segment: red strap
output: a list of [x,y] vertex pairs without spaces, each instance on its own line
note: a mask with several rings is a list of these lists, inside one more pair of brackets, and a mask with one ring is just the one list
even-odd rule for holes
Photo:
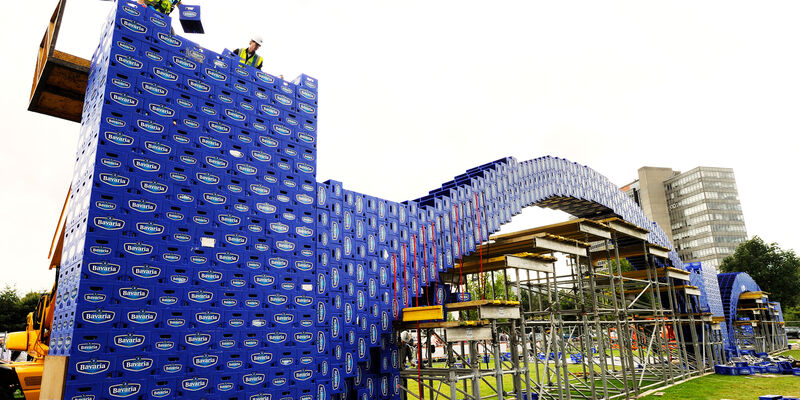
[[[437,263],[438,255],[436,251],[435,225],[432,221],[431,226],[431,230],[434,232],[433,249],[434,271],[438,274],[438,267]],[[438,304],[438,293],[437,286],[438,276],[437,279],[434,279],[434,302]]]
[[459,256],[459,290],[460,292],[463,280],[462,275],[462,266],[463,259],[461,243],[460,233],[460,229],[458,221],[459,217],[458,210],[458,206],[454,205],[456,217],[456,222],[457,240]]
[[399,305],[397,295],[397,276],[396,272],[397,269],[395,253],[393,253],[392,256],[392,267],[394,283],[394,302],[396,308],[397,306],[397,314],[395,314],[395,318],[399,313]]
[[414,275],[416,283],[412,279],[412,284],[414,284],[415,306],[419,306],[418,301],[419,301],[418,296],[418,288],[420,285],[420,280],[418,272],[417,261],[416,238],[416,234],[412,234],[413,244],[412,248],[414,257],[413,261],[414,269]]
[[482,233],[480,215],[478,204],[478,197],[476,191],[475,196],[475,202],[476,216],[478,227],[479,238],[480,244],[479,243],[480,263],[480,271],[479,280],[480,284],[479,287],[481,291],[481,297],[482,301],[485,297],[485,293],[484,286],[485,285],[483,272],[482,255]]

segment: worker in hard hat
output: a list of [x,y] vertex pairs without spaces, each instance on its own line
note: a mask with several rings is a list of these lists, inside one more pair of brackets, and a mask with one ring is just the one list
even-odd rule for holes
[[258,35],[254,35],[250,41],[248,48],[242,48],[234,50],[233,53],[240,58],[240,63],[252,66],[260,70],[262,68],[263,58],[256,53],[263,43],[262,37]]
[[141,5],[148,7],[165,14],[168,15],[172,12],[177,5],[181,3],[182,0],[138,0]]

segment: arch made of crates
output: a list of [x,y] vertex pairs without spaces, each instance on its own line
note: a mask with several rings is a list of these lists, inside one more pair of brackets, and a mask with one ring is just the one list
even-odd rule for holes
[[728,331],[729,342],[731,345],[735,343],[734,336],[734,327],[733,323],[737,315],[739,298],[744,293],[761,291],[760,286],[747,273],[741,272],[734,272],[732,273],[722,273],[717,275]]
[[[501,210],[497,221],[489,221],[488,235],[498,231],[503,224],[508,222],[525,207],[537,206],[561,210],[575,217],[596,219],[618,217],[648,231],[647,242],[667,248],[673,249],[671,242],[658,224],[650,220],[636,203],[605,176],[586,166],[559,157],[545,156],[521,162],[512,157],[503,158],[471,169],[421,198],[414,200],[422,208],[428,206],[447,209],[447,203],[468,202],[472,193],[481,193]],[[671,250],[668,256],[675,267],[682,268],[682,264],[676,252]],[[440,206],[443,199],[445,204]]]

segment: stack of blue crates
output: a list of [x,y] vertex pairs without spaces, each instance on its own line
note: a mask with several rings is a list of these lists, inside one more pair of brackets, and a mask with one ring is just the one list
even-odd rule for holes
[[398,399],[400,395],[398,348],[391,328],[405,307],[442,304],[458,296],[438,278],[524,208],[554,197],[571,197],[601,204],[637,226],[651,229],[649,241],[670,248],[665,236],[615,185],[591,169],[560,158],[544,157],[520,163],[509,157],[473,168],[420,199],[394,202],[345,189],[340,181],[316,181],[317,81],[303,74],[291,83],[238,63],[238,59],[215,53],[169,33],[170,18],[129,1],[119,1],[110,16],[92,63],[73,178],[50,354],[70,356],[65,398],[205,398],[306,400],[335,398]]

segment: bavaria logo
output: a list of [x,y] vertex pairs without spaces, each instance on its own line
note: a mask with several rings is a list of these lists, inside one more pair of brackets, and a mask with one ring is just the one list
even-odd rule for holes
[[174,135],[173,136],[173,140],[174,140],[179,143],[184,144],[186,144],[190,143],[190,139],[188,137],[178,134]]
[[261,286],[268,286],[274,284],[275,279],[273,277],[266,275],[257,275],[253,277],[253,279],[255,283]]
[[82,314],[82,319],[87,322],[97,324],[106,323],[112,321],[116,314],[112,311],[97,310],[95,311],[84,311]]
[[309,332],[299,332],[294,334],[294,340],[298,342],[305,343],[309,342],[313,340],[313,334]]
[[264,100],[268,100],[269,98],[269,96],[264,93],[260,91],[256,91],[255,94],[257,98]]
[[[239,360],[231,360],[226,363],[226,366],[231,369],[237,369],[243,366],[243,362]],[[246,340],[245,343],[250,343],[252,344],[252,340]],[[256,342],[257,345],[257,339],[255,342]],[[251,346],[248,347],[252,347],[252,345]]]
[[169,388],[158,388],[151,390],[151,396],[154,397],[159,398],[163,398],[168,396],[171,395],[172,390]]
[[154,95],[159,96],[166,96],[169,91],[165,88],[161,86],[154,83],[148,82],[142,82],[142,89]]
[[251,74],[248,71],[243,68],[239,67],[235,67],[237,68],[234,68],[235,72],[240,75],[246,77],[247,77]]
[[123,360],[123,369],[134,372],[139,372],[144,371],[150,368],[153,363],[152,359],[136,357],[137,358]]
[[120,21],[121,25],[125,27],[131,31],[138,34],[142,34],[147,32],[147,27],[136,22],[123,17]]
[[108,96],[115,102],[121,105],[130,107],[134,107],[138,104],[139,100],[135,98],[122,93],[113,92]]
[[276,314],[274,317],[274,321],[279,324],[289,324],[293,322],[295,317],[291,314],[283,313],[279,313],[281,314]]
[[224,204],[227,200],[226,197],[219,194],[213,193],[204,193],[203,198],[210,203],[218,205]]
[[289,128],[279,124],[273,124],[273,128],[278,134],[285,135],[291,135],[291,131]]
[[233,253],[229,252],[224,252],[226,253],[218,253],[216,256],[217,260],[224,263],[229,264],[231,264],[237,262],[239,258],[239,256]]
[[178,98],[176,101],[177,104],[185,108],[193,108],[193,103],[190,101],[183,99]]
[[307,99],[308,99],[312,100],[316,98],[316,96],[313,92],[303,88],[299,88],[298,90],[298,94]]
[[168,146],[157,142],[146,141],[148,142],[145,142],[145,146],[148,150],[157,154],[165,155],[170,153],[172,149]]
[[151,311],[142,310],[138,311],[134,311],[128,312],[128,321],[139,324],[144,324],[154,322],[157,318],[157,313]]
[[159,61],[163,61],[163,57],[157,53],[156,53],[152,51],[146,51],[145,54],[146,57],[154,61],[161,62]]
[[118,292],[120,296],[125,299],[134,301],[143,299],[147,298],[149,294],[149,290],[145,289],[142,289],[134,287],[128,288],[120,288]]
[[206,311],[204,312],[196,313],[195,316],[196,321],[203,324],[212,324],[218,322],[221,318],[220,314],[212,312]]
[[246,339],[244,340],[243,341],[243,345],[246,347],[254,347],[258,345],[259,344],[259,340],[257,339]]
[[135,266],[131,269],[133,274],[138,277],[147,279],[156,277],[160,275],[160,269],[156,267],[148,266]]
[[264,364],[272,360],[272,354],[264,352],[258,352],[260,353],[255,353],[251,355],[251,361],[252,361],[257,364]]
[[170,276],[170,281],[176,284],[183,284],[188,282],[188,277],[184,275],[174,275]]
[[208,125],[209,125],[210,128],[219,133],[225,134],[229,133],[231,129],[228,125],[214,121],[209,121]]
[[152,23],[157,26],[162,28],[167,26],[167,23],[163,20],[162,19],[151,16],[150,19],[151,23]]
[[264,145],[268,147],[278,147],[279,143],[277,140],[270,138],[262,136],[259,136],[259,141]]
[[198,173],[196,176],[198,180],[204,183],[209,184],[215,184],[219,183],[220,179],[220,178],[212,174],[208,173]]
[[195,129],[200,127],[200,124],[197,122],[188,118],[183,120],[183,124],[190,128]]
[[239,225],[241,222],[241,218],[238,217],[230,214],[222,214],[218,216],[218,220],[222,223],[226,225],[231,226]]
[[152,133],[162,133],[164,130],[164,126],[159,124],[152,121],[144,120],[137,120],[137,126],[146,131]]
[[197,80],[193,79],[188,79],[187,84],[192,88],[200,92],[209,92],[211,88],[209,85]]
[[276,196],[276,199],[281,202],[287,203],[292,200],[287,196],[285,195],[280,195]]
[[310,271],[313,269],[313,264],[307,261],[295,261],[295,267],[297,270],[305,272]]
[[290,251],[294,250],[295,246],[294,243],[287,241],[279,241],[275,243],[275,247],[283,251]]
[[202,256],[191,256],[188,260],[196,264],[204,264],[209,260]]
[[176,112],[172,109],[168,107],[161,104],[150,104],[149,107],[151,111],[160,116],[170,118],[174,116]]
[[197,161],[194,157],[186,156],[181,156],[179,160],[187,164],[193,165],[197,163]]
[[[174,347],[175,343],[171,341],[160,341],[155,344],[155,349],[163,351],[170,350]],[[177,363],[177,369],[170,369],[168,364],[163,367],[164,372],[176,372],[181,370],[181,365]]]
[[115,127],[122,127],[126,126],[126,122],[123,120],[117,118],[111,117],[107,117],[106,119],[106,123]]
[[195,216],[194,215],[193,220],[195,223],[204,225],[209,223],[210,221],[210,219],[206,217],[199,216]]
[[320,331],[319,331],[317,335],[317,349],[319,354],[324,353],[326,345],[326,341],[324,332]]
[[84,300],[89,301],[87,302],[97,303],[105,301],[105,299],[108,297],[104,294],[96,293],[88,293],[84,295]]
[[261,105],[261,110],[266,114],[270,116],[278,116],[281,112],[276,108],[272,106],[268,105]]
[[155,181],[143,181],[140,185],[142,189],[148,192],[156,194],[162,194],[167,192],[168,186]]
[[211,301],[213,298],[213,293],[200,290],[198,291],[192,291],[188,292],[188,296],[189,300],[200,303]]
[[276,305],[281,305],[286,304],[288,300],[287,296],[278,294],[272,294],[267,297],[267,301],[271,304]]
[[256,76],[261,80],[264,82],[269,83],[273,83],[276,81],[271,76],[265,73],[258,71],[256,71]]
[[256,203],[256,208],[260,211],[268,214],[275,213],[277,209],[277,207],[268,203]]
[[252,374],[247,374],[242,377],[242,380],[244,384],[251,385],[256,385],[262,383],[265,379],[265,375],[263,374],[251,373]]
[[177,80],[179,76],[176,74],[166,69],[158,67],[154,67],[153,70],[154,74],[162,79],[169,81],[177,81]]
[[228,166],[228,162],[225,160],[221,158],[212,156],[207,156],[206,158],[206,162],[213,167],[218,168],[224,168]]
[[153,246],[139,242],[137,243],[124,243],[124,250],[129,253],[135,255],[146,255],[151,253],[153,249]]
[[297,168],[302,172],[307,173],[311,173],[314,171],[314,167],[308,164],[302,163],[297,163]]
[[311,106],[304,103],[300,103],[299,108],[302,111],[308,114],[314,114],[316,110],[315,109],[315,108]]
[[202,106],[200,110],[207,114],[213,116],[217,114],[217,111],[214,109],[210,107],[204,106]]
[[287,383],[287,379],[285,378],[274,378],[272,381],[273,386],[282,386],[286,384]]
[[287,338],[287,334],[282,332],[273,332],[275,333],[271,333],[267,334],[267,340],[272,343],[280,343],[284,342]]
[[187,176],[186,175],[175,172],[171,172],[169,175],[171,179],[172,179],[179,182],[183,182],[187,180]]
[[144,344],[145,339],[144,335],[135,335],[131,333],[124,335],[114,336],[114,344],[120,347],[123,347],[127,349],[130,349]]
[[245,121],[246,117],[246,115],[242,113],[233,110],[227,109],[226,108],[225,112],[227,116],[236,121]]
[[241,186],[230,184],[232,185],[228,185],[227,188],[228,190],[234,193],[241,193],[243,189],[242,190]]
[[234,86],[235,89],[241,92],[246,93],[248,92],[247,87],[241,84],[236,83]]
[[196,377],[191,379],[183,380],[181,383],[182,388],[189,391],[198,391],[204,389],[208,384],[208,378],[200,378]]
[[[132,85],[127,81],[118,78],[114,78],[113,77],[112,82],[115,86],[125,89],[129,89]],[[124,127],[124,122],[120,121],[121,122],[122,122]]]
[[252,184],[250,185],[250,189],[254,194],[261,195],[266,195],[270,193],[270,189],[268,187],[258,184]]
[[218,140],[208,137],[203,136],[199,137],[199,142],[205,146],[211,148],[221,148],[222,146],[222,142]]
[[205,345],[211,341],[211,336],[208,334],[195,333],[197,334],[189,334],[184,337],[186,343],[190,345],[196,346]]
[[113,217],[95,217],[94,220],[95,225],[103,229],[108,230],[118,230],[123,228],[125,224],[125,221],[112,218]]
[[215,80],[220,81],[226,81],[227,79],[227,75],[214,69],[208,68],[206,68],[205,71],[208,76]]
[[234,383],[224,382],[217,385],[217,390],[222,392],[227,391],[233,390],[235,387]]
[[273,257],[268,260],[268,262],[270,266],[275,268],[282,269],[287,267],[289,263],[288,260],[281,258]]
[[246,285],[246,281],[242,279],[232,279],[230,282],[232,286],[237,287],[243,287]]
[[[302,204],[309,205],[313,204],[314,200],[311,196],[302,193],[296,195],[296,200]],[[298,166],[300,165],[299,163]]]
[[285,233],[289,231],[289,226],[278,222],[276,222],[270,224],[270,229],[275,233],[281,234]]
[[148,172],[155,172],[160,170],[160,165],[152,161],[144,159],[132,159],[133,166],[143,171]]
[[293,375],[296,380],[303,381],[307,380],[311,378],[313,374],[313,372],[309,370],[302,370],[298,371],[295,371]]
[[325,385],[321,384],[319,384],[317,390],[317,400],[327,399],[327,394]]
[[295,286],[295,284],[290,282],[285,282],[280,285],[281,289],[288,291],[290,291],[294,290]]
[[[237,305],[238,303],[239,302],[235,299],[232,299],[226,298],[221,300],[221,304],[226,307],[233,307]],[[242,324],[244,323],[242,320]],[[233,321],[235,320],[230,320]]]
[[123,398],[132,396],[138,393],[141,388],[141,384],[135,383],[125,383],[109,386],[108,391],[111,396]]
[[198,272],[198,278],[203,281],[211,283],[221,281],[222,277],[222,274],[218,272],[212,271],[200,271],[202,272]]
[[222,339],[224,340],[220,340],[219,343],[220,347],[225,348],[231,348],[235,346],[235,340],[229,339]]
[[175,47],[180,47],[182,43],[177,37],[169,35],[159,32],[158,35],[158,39],[168,45]]
[[308,306],[312,304],[314,299],[308,296],[296,296],[294,300],[296,305],[303,306]]
[[196,64],[193,62],[185,58],[177,56],[173,56],[173,62],[180,67],[187,70],[192,70],[192,71],[196,69]]
[[300,132],[302,133],[298,133],[298,138],[302,141],[308,143],[314,143],[315,140],[313,136],[309,134]]
[[192,202],[194,201],[194,197],[190,195],[182,193],[181,193],[176,196],[177,197],[179,201],[186,202]]
[[257,169],[253,166],[246,164],[237,164],[236,167],[238,171],[246,175],[254,175],[257,173]]
[[171,318],[167,320],[167,325],[170,327],[181,327],[185,325],[185,320],[181,318]]
[[165,305],[174,305],[178,303],[178,298],[174,296],[163,296],[159,297],[159,303]]
[[218,360],[218,356],[214,355],[204,354],[205,355],[196,356],[192,358],[193,365],[203,368],[207,368],[217,364]]
[[123,176],[115,174],[102,173],[99,177],[101,181],[111,186],[120,187],[128,185],[129,179]]
[[101,345],[98,343],[83,343],[78,346],[79,351],[87,353],[95,352],[101,348]]
[[133,7],[127,5],[123,5],[122,8],[125,12],[134,16],[139,16],[141,15],[140,12]]
[[233,102],[233,100],[231,97],[221,94],[219,94],[218,97],[219,100],[224,103],[228,103],[229,104]]
[[252,138],[246,135],[242,134],[243,135],[238,135],[237,137],[241,142],[248,143],[252,143]]
[[278,163],[278,165],[279,169],[287,170],[287,171],[291,169],[291,167],[288,163],[282,162]]
[[274,96],[276,101],[284,105],[290,105],[293,103],[292,99],[284,95],[280,94],[275,94]]

